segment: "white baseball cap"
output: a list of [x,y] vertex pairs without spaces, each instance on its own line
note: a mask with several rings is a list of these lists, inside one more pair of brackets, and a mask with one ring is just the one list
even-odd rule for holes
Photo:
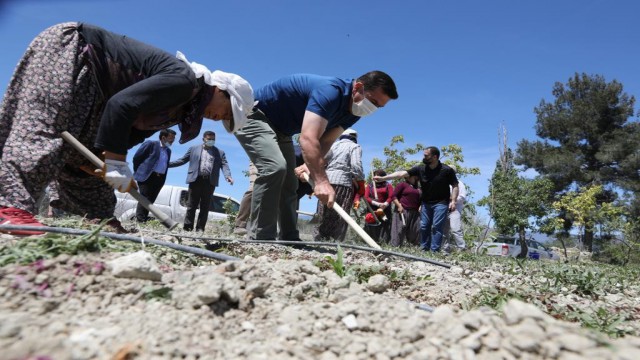
[[343,135],[350,135],[355,137],[359,136],[358,135],[357,131],[351,128],[347,128],[342,134]]

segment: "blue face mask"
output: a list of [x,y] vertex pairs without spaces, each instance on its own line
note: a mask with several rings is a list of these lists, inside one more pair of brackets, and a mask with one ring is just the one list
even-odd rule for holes
[[215,140],[206,140],[204,143],[206,146],[211,147],[215,145]]

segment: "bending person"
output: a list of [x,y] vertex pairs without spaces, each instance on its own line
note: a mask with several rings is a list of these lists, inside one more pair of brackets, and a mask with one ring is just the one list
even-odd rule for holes
[[[215,120],[222,120],[229,133],[243,127],[254,104],[252,86],[239,76],[219,71],[211,72],[200,64],[188,62],[180,52],[177,58],[157,48],[89,24],[73,22],[51,26],[34,39],[16,68],[0,109],[0,223],[41,225],[34,217],[36,200],[51,180],[56,181],[59,197],[54,204],[63,210],[92,218],[111,218],[116,201],[113,189],[124,192],[136,185],[126,159],[127,150],[159,130],[178,125],[181,132],[180,143],[185,143],[198,135],[204,117]],[[104,157],[106,165],[101,173],[105,182],[80,170],[91,165],[80,153],[63,144],[61,131],[67,131],[92,151]],[[26,231],[24,235],[39,233]]]
[[402,246],[405,238],[409,244],[419,245],[420,221],[420,215],[419,211],[420,203],[420,190],[417,176],[410,176],[403,182],[398,183],[394,190],[394,199],[395,211],[392,216],[391,245],[396,246]]
[[[297,181],[307,169],[315,185],[314,193],[322,203],[332,207],[335,197],[335,192],[326,175],[324,157],[333,143],[344,130],[354,124],[363,116],[369,115],[398,96],[394,82],[387,74],[379,71],[372,71],[355,80],[304,74],[287,76],[256,90],[257,109],[242,130],[236,133],[237,138],[258,170],[253,192],[250,237],[254,239],[272,240],[278,238],[286,240],[299,240],[299,233],[297,227]],[[301,134],[299,138],[305,165],[296,169],[294,149],[292,138],[296,134]]]
[[[326,171],[329,180],[335,191],[335,202],[339,204],[342,208],[347,210],[351,209],[356,191],[360,192],[364,196],[364,176],[362,164],[362,148],[357,142],[357,131],[348,128],[332,146],[325,160],[328,163]],[[348,225],[340,216],[337,212],[328,208],[327,205],[318,201],[317,210],[317,215],[320,219],[318,224],[314,231],[314,240],[319,241],[330,238],[340,241],[344,241],[348,227]]]

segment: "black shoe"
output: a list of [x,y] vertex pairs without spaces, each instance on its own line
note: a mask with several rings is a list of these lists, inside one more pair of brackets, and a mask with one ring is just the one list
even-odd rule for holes
[[204,245],[205,249],[211,251],[215,252],[225,247],[225,244],[221,243],[217,242],[219,243],[207,243]]
[[183,227],[183,230],[186,231],[192,231],[193,229],[194,228],[187,227]]

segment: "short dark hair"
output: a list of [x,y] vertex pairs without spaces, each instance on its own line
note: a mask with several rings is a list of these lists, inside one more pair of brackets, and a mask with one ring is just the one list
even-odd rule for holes
[[429,150],[430,154],[434,155],[438,157],[439,160],[440,156],[440,152],[438,148],[434,146],[430,146],[426,148],[425,149],[425,150]]
[[356,81],[363,83],[365,90],[371,91],[376,89],[381,88],[384,94],[395,100],[398,96],[396,86],[392,78],[387,74],[381,71],[371,71],[359,77]]
[[212,131],[205,131],[203,134],[203,138],[205,138],[209,136],[211,136],[215,137],[215,133]]
[[174,130],[170,129],[161,129],[159,133],[159,137],[160,141],[163,137],[167,137],[171,134],[176,135],[176,133]]
[[385,170],[381,169],[378,169],[374,171],[374,175],[379,176],[385,176],[387,175]]

